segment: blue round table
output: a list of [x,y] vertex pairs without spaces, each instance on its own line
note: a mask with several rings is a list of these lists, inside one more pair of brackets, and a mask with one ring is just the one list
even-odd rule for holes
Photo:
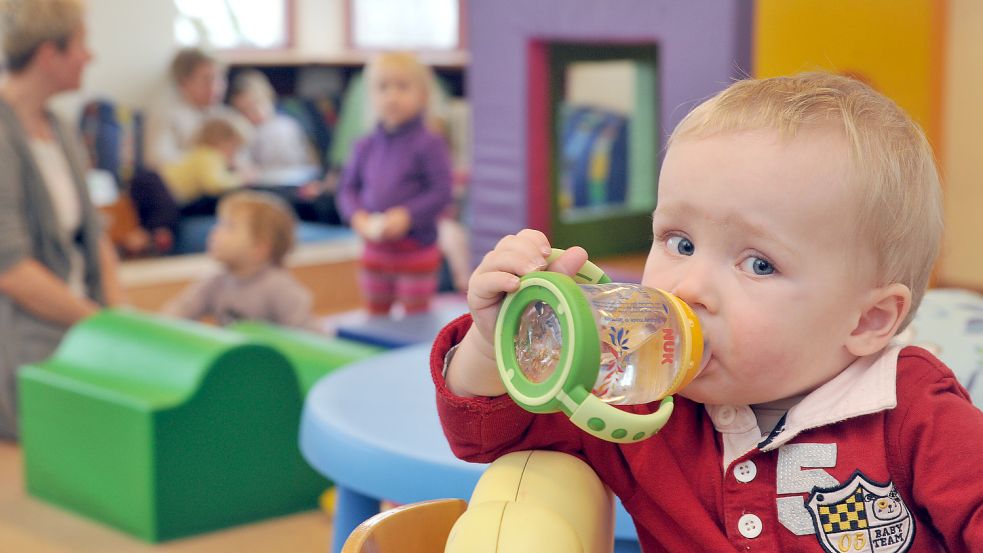
[[[331,552],[339,553],[347,537],[357,525],[378,512],[380,498],[405,503],[444,498],[469,498],[486,465],[469,463],[457,459],[451,452],[438,420],[429,368],[430,343],[395,350],[345,366],[319,380],[306,397],[300,429],[300,447],[303,455],[314,468],[335,482],[337,495]],[[618,501],[616,532],[618,551],[631,550],[637,538],[633,524]]]

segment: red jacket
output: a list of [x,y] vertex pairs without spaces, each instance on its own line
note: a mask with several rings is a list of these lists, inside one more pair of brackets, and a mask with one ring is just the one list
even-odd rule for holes
[[[693,553],[735,551],[788,552],[983,552],[983,412],[974,406],[950,370],[928,352],[909,346],[885,363],[875,361],[846,370],[827,409],[816,409],[812,393],[791,411],[769,438],[763,439],[747,406],[708,408],[679,397],[669,423],[654,437],[632,445],[604,442],[577,429],[562,414],[534,415],[523,410],[507,397],[466,399],[451,394],[441,376],[446,352],[461,340],[471,323],[467,315],[449,324],[435,340],[431,361],[439,416],[452,450],[460,459],[487,463],[512,450],[547,449],[567,452],[585,459],[621,500],[635,521],[643,550]],[[761,441],[745,450],[733,446],[749,436]],[[650,413],[657,404],[624,407],[638,413]],[[890,380],[896,366],[896,387]]]

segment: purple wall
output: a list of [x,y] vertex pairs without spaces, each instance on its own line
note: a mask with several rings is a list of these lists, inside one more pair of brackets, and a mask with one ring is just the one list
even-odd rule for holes
[[666,136],[684,115],[700,101],[724,88],[733,79],[750,73],[751,25],[751,0],[473,0],[468,3],[471,62],[468,72],[467,90],[472,106],[474,131],[472,181],[470,192],[471,248],[473,265],[503,236],[527,227],[527,46],[532,39],[595,42],[654,42],[659,46],[662,132]]

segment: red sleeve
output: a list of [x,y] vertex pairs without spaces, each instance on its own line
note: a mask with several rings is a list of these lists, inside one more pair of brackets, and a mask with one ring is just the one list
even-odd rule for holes
[[459,343],[471,325],[470,315],[464,315],[447,325],[437,336],[431,354],[431,370],[436,389],[437,410],[444,432],[455,455],[464,460],[474,462],[490,462],[509,452],[536,449],[546,449],[565,452],[581,456],[583,434],[562,414],[535,415],[524,410],[516,404],[506,395],[493,398],[464,398],[455,395],[447,388],[443,377],[444,359],[450,348]]
[[901,351],[898,363],[898,406],[888,419],[888,459],[896,464],[891,473],[902,482],[902,489],[911,489],[914,508],[922,510],[932,522],[950,552],[983,552],[983,411],[973,405],[966,390],[961,386],[949,368],[929,353],[919,348],[909,347]]

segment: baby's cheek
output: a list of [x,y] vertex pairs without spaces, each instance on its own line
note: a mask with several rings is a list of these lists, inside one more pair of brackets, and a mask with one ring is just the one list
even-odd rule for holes
[[771,324],[767,319],[753,313],[737,324],[731,326],[730,343],[739,366],[747,372],[746,376],[750,378],[756,378],[773,374],[775,370],[788,364],[794,357],[795,344],[790,344],[780,325]]

